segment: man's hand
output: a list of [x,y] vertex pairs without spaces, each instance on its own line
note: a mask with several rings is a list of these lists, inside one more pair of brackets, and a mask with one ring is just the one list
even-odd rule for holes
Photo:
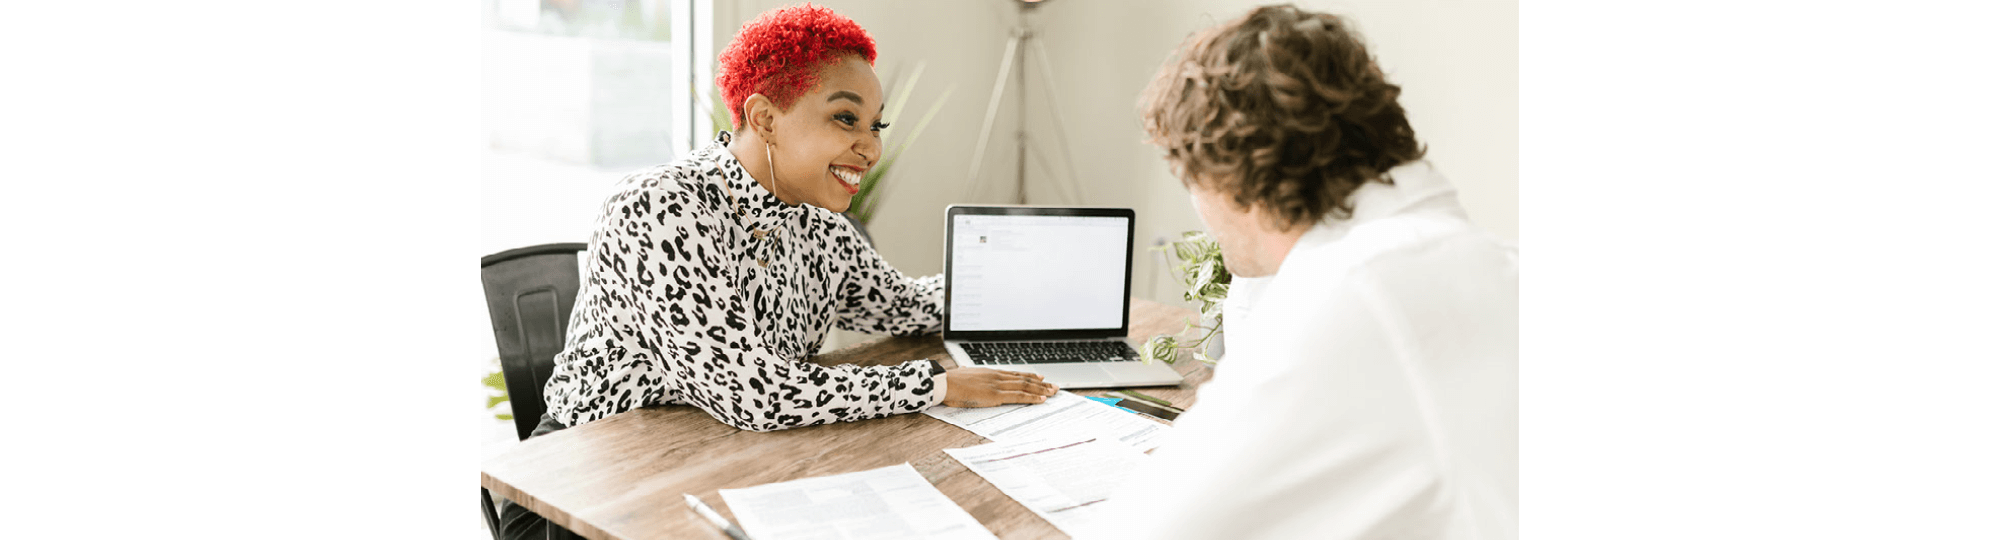
[[1057,389],[1054,385],[1043,382],[1042,377],[1036,374],[968,367],[946,371],[946,393],[942,405],[967,408],[988,407],[1009,404],[1025,403],[1030,404],[1043,402],[1047,397],[1055,395]]

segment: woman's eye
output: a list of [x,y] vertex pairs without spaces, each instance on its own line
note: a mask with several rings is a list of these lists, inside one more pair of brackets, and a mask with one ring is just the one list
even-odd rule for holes
[[851,127],[855,125],[858,121],[858,117],[851,114],[842,113],[834,116],[836,120]]
[[870,127],[874,131],[880,131],[885,130],[889,128],[890,124],[881,122],[876,122]]

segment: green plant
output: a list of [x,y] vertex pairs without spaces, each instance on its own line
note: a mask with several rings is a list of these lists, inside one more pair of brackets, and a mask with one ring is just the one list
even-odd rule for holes
[[[1203,231],[1190,231],[1183,234],[1181,240],[1151,249],[1171,253],[1180,261],[1171,270],[1185,288],[1184,299],[1199,302],[1202,321],[1213,321],[1212,326],[1204,326],[1200,321],[1189,320],[1179,334],[1154,336],[1143,346],[1142,357],[1146,362],[1161,361],[1172,363],[1178,359],[1177,349],[1189,349],[1195,359],[1213,365],[1217,360],[1207,355],[1209,342],[1221,335],[1223,324],[1222,304],[1228,293],[1231,276],[1223,260],[1220,246]],[[1206,330],[1200,338],[1184,345],[1177,337],[1193,329]]]
[[[948,87],[898,143],[891,135],[903,132],[894,125],[909,101],[914,89],[924,70],[925,64],[919,61],[909,78],[891,82],[892,91],[888,97],[882,121],[892,126],[880,133],[887,151],[878,164],[865,173],[847,213],[866,226],[872,219],[885,192],[883,181],[901,155],[921,134],[934,117],[942,108],[955,89],[955,83]],[[727,106],[712,88],[707,93],[709,97],[709,114],[717,132],[725,131],[733,124]]]
[[[486,408],[499,420],[512,420],[511,408],[499,357],[495,356],[491,360],[488,367],[489,371],[481,380],[486,396]],[[502,404],[509,404],[509,408],[503,409],[497,408]]]

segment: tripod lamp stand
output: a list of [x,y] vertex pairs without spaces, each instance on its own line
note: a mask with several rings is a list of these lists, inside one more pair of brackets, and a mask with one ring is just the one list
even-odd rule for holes
[[1056,179],[1068,188],[1071,204],[1081,205],[1083,201],[1073,160],[1070,155],[1063,115],[1053,87],[1048,55],[1036,33],[1027,23],[1028,15],[1046,0],[1014,0],[1020,11],[1017,26],[1012,29],[993,88],[966,181],[968,198],[981,191],[980,175],[1000,104],[1006,93],[1008,77],[1013,74],[1016,87],[1017,111],[1016,143],[1017,157],[1014,202],[1021,205],[1027,203],[1026,172],[1031,148],[1045,155],[1027,129],[1026,90],[1026,67],[1015,71],[1017,60],[1024,65],[1030,52],[1039,58],[1038,65],[1042,75],[1040,84],[1054,113],[1056,144],[1068,173],[1067,180],[1052,173],[1045,159],[1036,161],[1045,175]]

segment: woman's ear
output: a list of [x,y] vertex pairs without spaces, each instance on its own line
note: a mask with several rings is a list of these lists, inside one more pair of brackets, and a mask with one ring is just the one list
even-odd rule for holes
[[759,138],[769,143],[775,130],[775,122],[778,111],[774,103],[766,96],[760,93],[756,93],[746,98],[743,109],[745,116],[744,120],[745,128],[756,132]]

